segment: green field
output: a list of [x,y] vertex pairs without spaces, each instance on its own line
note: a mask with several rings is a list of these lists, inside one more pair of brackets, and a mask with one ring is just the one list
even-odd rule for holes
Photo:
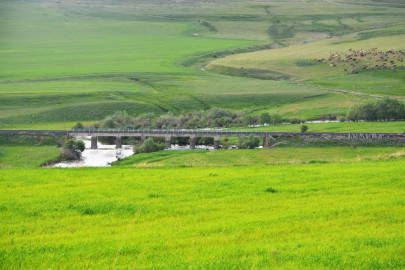
[[3,169],[0,178],[0,269],[181,269],[328,269],[403,269],[405,245],[404,225],[405,201],[403,170],[405,164],[403,159],[323,164],[234,167],[228,168],[162,168],[156,169],[116,168],[96,169],[92,168],[70,169]]
[[375,147],[371,148],[363,147],[359,147],[354,149],[349,147],[342,147],[314,148],[310,147],[302,148],[284,148],[245,150],[227,150],[207,151],[203,150],[187,151],[163,151],[147,154],[140,154],[129,157],[121,161],[116,161],[111,165],[115,166],[152,167],[170,166],[168,167],[212,167],[241,166],[268,165],[294,164],[329,163],[387,159],[404,157],[405,153],[402,147]]
[[[374,133],[372,132],[381,133],[405,133],[405,122],[330,122],[328,123],[304,123],[309,127],[308,132],[314,133],[321,132],[346,133]],[[274,132],[300,132],[301,124],[288,124],[284,125],[274,125]],[[267,127],[247,128],[234,129],[237,130],[248,131],[246,132],[265,130],[269,132],[273,131],[273,126],[265,126]]]
[[[39,168],[44,164],[60,159],[60,147],[65,138],[45,135],[0,135],[0,269],[326,269],[405,269],[405,155],[402,141],[350,141],[302,142],[295,138],[282,145],[283,137],[271,138],[281,144],[271,149],[202,151],[166,151],[135,155],[113,164],[112,168]],[[0,129],[70,129],[78,120],[86,125],[101,120],[117,111],[125,111],[132,116],[152,112],[158,116],[169,111],[176,115],[219,107],[235,111],[247,109],[253,117],[264,112],[281,114],[283,118],[327,119],[329,115],[344,117],[353,105],[385,96],[405,100],[405,72],[401,56],[396,55],[396,70],[359,70],[358,74],[348,74],[340,61],[335,68],[313,59],[327,58],[333,53],[347,54],[350,50],[371,49],[405,51],[405,0],[323,1],[285,1],[223,0],[219,1],[171,0],[100,1],[66,0],[12,1],[0,1]],[[405,122],[383,122],[353,122],[307,123],[308,132],[405,133]],[[275,132],[299,132],[301,124],[274,126]],[[273,131],[273,126],[237,129],[247,132],[262,130]],[[372,66],[383,61],[374,57],[366,60]],[[237,143],[238,138],[231,138],[230,143]]]
[[0,168],[32,168],[39,167],[46,164],[47,162],[50,163],[56,160],[60,160],[60,149],[54,146],[16,146],[10,147],[0,146]]
[[[405,84],[403,79],[405,75],[403,68],[404,62],[391,58],[397,62],[398,67],[396,71],[386,70],[359,70],[359,74],[348,74],[352,69],[350,65],[327,60],[331,53],[344,55],[350,53],[349,48],[358,51],[359,49],[368,50],[375,48],[385,52],[392,49],[399,51],[405,51],[405,34],[392,37],[380,37],[361,41],[345,38],[335,38],[307,44],[294,46],[277,50],[272,50],[242,54],[233,56],[219,60],[207,67],[207,69],[227,74],[242,76],[241,66],[246,76],[255,76],[256,70],[261,70],[261,76],[274,73],[278,76],[283,76],[302,83],[325,87],[327,88],[374,95],[385,95],[403,97],[405,94]],[[361,60],[365,64],[370,64],[370,68],[380,63],[375,56],[373,59],[367,59]],[[319,63],[313,59],[326,59],[326,63]],[[338,67],[330,67],[330,63],[335,63]]]
[[[360,6],[347,2],[330,1],[326,2],[262,3],[239,1],[204,2],[197,5],[192,1],[140,1],[100,2],[42,0],[37,2],[4,1],[0,3],[0,58],[0,128],[20,128],[61,127],[63,122],[96,121],[118,110],[125,110],[131,114],[153,112],[160,114],[169,111],[179,115],[182,111],[206,110],[216,106],[235,110],[250,108],[259,111],[279,111],[287,116],[314,119],[331,112],[340,115],[346,114],[350,106],[366,97],[347,95],[313,87],[288,83],[284,81],[229,77],[198,70],[202,65],[215,60],[215,65],[227,64],[241,57],[250,59],[241,62],[248,71],[253,67],[259,77],[268,73],[270,79],[281,75],[298,82],[304,77],[306,84],[369,94],[404,96],[403,74],[360,74],[349,76],[318,66],[297,66],[298,61],[306,61],[316,53],[326,57],[330,50],[350,47],[375,46],[399,49],[403,43],[403,2],[362,2]],[[274,48],[264,52],[259,62],[249,56],[263,52],[238,54],[242,52],[260,49],[258,44]],[[355,32],[360,32],[356,36],[341,37]],[[241,68],[239,62],[229,65]],[[225,60],[217,59],[234,54]],[[324,39],[332,34],[336,38]]]

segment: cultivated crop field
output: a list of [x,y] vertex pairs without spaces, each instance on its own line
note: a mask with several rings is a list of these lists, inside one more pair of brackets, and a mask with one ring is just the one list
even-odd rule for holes
[[338,268],[351,269],[400,269],[405,267],[404,224],[405,198],[403,173],[404,159],[342,163],[218,168],[174,168],[146,169],[109,168],[105,169],[84,168],[64,170],[60,169],[3,170],[0,176],[0,269],[75,269],[79,268],[116,269],[161,269],[165,268],[186,269],[261,269],[265,268],[288,269]]

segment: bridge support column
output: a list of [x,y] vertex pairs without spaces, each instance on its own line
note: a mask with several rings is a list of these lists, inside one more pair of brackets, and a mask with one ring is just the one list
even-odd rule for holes
[[169,149],[171,148],[171,135],[167,135],[166,134],[165,139],[166,148]]
[[117,136],[116,139],[116,148],[118,149],[122,148],[122,140],[121,136]]
[[70,139],[69,132],[67,132],[66,139],[67,140],[69,140]]
[[96,136],[92,136],[91,139],[91,149],[97,149],[97,137]]
[[143,144],[145,142],[146,138],[146,137],[143,133],[141,136],[141,144]]
[[218,149],[219,147],[220,140],[220,136],[214,136],[214,149]]
[[266,134],[263,138],[263,148],[268,148],[269,140],[268,134]]
[[190,149],[195,149],[195,138],[196,137],[192,136],[190,138]]

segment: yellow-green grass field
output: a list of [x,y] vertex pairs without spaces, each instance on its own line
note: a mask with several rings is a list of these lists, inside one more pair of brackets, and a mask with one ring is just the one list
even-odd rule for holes
[[405,201],[404,158],[399,159],[352,162],[343,163],[212,168],[153,168],[6,169],[0,172],[0,269],[232,269],[403,269],[405,265]]
[[213,167],[236,166],[271,165],[288,164],[334,163],[339,162],[349,162],[369,160],[374,160],[389,159],[405,157],[405,151],[403,147],[359,147],[355,148],[345,147],[337,147],[317,148],[313,147],[297,148],[284,148],[244,150],[227,150],[207,151],[203,150],[185,151],[161,151],[154,153],[133,155],[120,161],[116,161],[111,165],[116,166],[151,167],[160,167],[164,166],[175,167]]

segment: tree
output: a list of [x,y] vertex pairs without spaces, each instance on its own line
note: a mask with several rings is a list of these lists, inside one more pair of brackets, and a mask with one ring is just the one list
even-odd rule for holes
[[308,126],[305,125],[301,125],[300,129],[302,133],[304,133],[308,131]]
[[249,115],[246,115],[244,118],[243,124],[245,125],[243,126],[247,126],[252,124],[253,122],[253,117]]
[[399,120],[403,120],[405,117],[405,107],[403,103],[396,99],[392,99],[387,97],[376,101],[378,102],[369,101],[361,104],[357,104],[351,107],[347,116],[348,121],[357,121],[361,120],[370,121],[374,121],[378,120],[380,121]]
[[144,141],[144,143],[139,147],[135,147],[134,150],[135,154],[144,153],[149,153],[158,151],[166,149],[165,148],[165,143],[161,143],[159,144],[155,143],[153,138],[149,138]]
[[77,122],[73,127],[73,129],[82,129],[83,128],[83,124],[81,122]]
[[103,128],[105,128],[112,129],[116,127],[116,123],[113,119],[109,117],[110,118],[105,119],[103,122]]
[[259,121],[261,125],[262,123],[262,125],[267,123],[268,124],[272,123],[271,122],[271,117],[269,113],[262,113],[259,117]]
[[248,136],[244,136],[240,142],[239,143],[238,148],[241,149],[253,149],[259,146],[260,144],[260,138],[252,134]]
[[274,113],[271,117],[274,122],[274,124],[280,124],[282,123],[282,119],[281,115]]
[[355,105],[351,107],[348,113],[347,118],[350,122],[351,121],[357,122],[359,119],[359,105]]
[[70,139],[65,142],[63,149],[61,154],[64,159],[69,160],[75,160],[80,159],[81,156],[83,151],[85,150],[85,146],[83,141],[79,140],[75,141],[77,140]]

